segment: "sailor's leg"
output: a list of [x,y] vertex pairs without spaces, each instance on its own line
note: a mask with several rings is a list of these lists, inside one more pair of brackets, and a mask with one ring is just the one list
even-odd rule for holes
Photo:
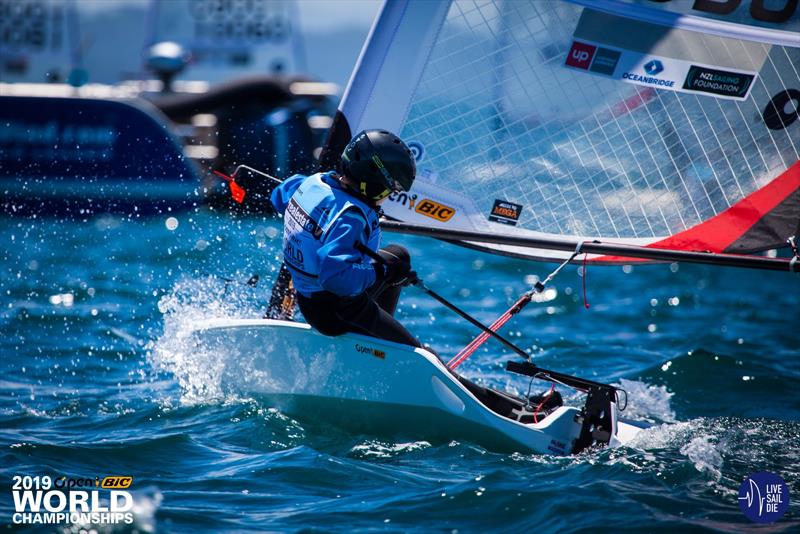
[[353,297],[341,297],[331,293],[315,295],[312,299],[298,294],[298,304],[303,315],[309,324],[324,335],[335,336],[348,332],[352,332],[397,342],[418,347],[422,347],[421,343],[396,320],[384,310],[366,293]]
[[333,336],[341,335],[351,330],[348,324],[341,320],[334,312],[339,304],[340,298],[332,294],[324,295],[319,295],[315,298],[309,298],[297,293],[297,300],[300,310],[307,322],[318,331],[324,335]]
[[357,297],[345,301],[335,310],[335,314],[338,319],[350,326],[350,331],[418,347],[422,347],[421,343],[401,324],[365,293]]

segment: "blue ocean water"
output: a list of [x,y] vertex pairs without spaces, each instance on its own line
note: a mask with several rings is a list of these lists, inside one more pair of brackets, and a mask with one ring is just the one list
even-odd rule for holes
[[[573,457],[557,458],[525,453],[498,453],[467,442],[430,442],[423,436],[392,437],[353,434],[329,425],[286,416],[262,399],[230,394],[221,384],[219,366],[192,357],[194,348],[180,340],[193,320],[218,316],[260,317],[278,266],[280,221],[199,212],[149,218],[94,217],[83,220],[0,219],[2,370],[0,378],[1,522],[12,528],[12,475],[90,477],[113,474],[134,476],[135,524],[114,531],[174,532],[233,531],[434,531],[461,532],[526,530],[573,531],[748,531],[753,527],[738,508],[738,488],[750,473],[770,470],[786,479],[793,499],[788,513],[770,532],[800,530],[800,332],[797,319],[800,277],[783,273],[684,265],[588,268],[588,310],[584,309],[577,267],[566,268],[543,298],[510,323],[504,332],[532,353],[540,365],[623,385],[629,394],[628,416],[653,422],[632,447],[592,451]],[[489,323],[538,277],[544,277],[555,266],[491,256],[429,239],[385,236],[410,248],[418,270],[431,286]],[[449,357],[474,336],[473,328],[411,287],[401,301],[400,318],[418,336]],[[510,391],[525,392],[527,382],[502,371],[509,355],[491,341],[461,368],[467,376]],[[82,525],[31,530],[69,531],[102,526]],[[254,289],[243,283],[256,272],[261,280]]]

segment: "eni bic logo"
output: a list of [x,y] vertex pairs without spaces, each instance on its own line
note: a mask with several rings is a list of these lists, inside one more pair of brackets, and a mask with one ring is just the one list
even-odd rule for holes
[[455,209],[440,203],[428,199],[424,199],[416,205],[415,211],[420,214],[427,216],[442,222],[446,222],[450,220],[455,213]]
[[769,472],[758,472],[745,479],[740,487],[738,499],[740,507],[747,518],[754,522],[761,523],[772,523],[779,520],[787,512],[789,505],[789,490],[787,485],[781,477]]

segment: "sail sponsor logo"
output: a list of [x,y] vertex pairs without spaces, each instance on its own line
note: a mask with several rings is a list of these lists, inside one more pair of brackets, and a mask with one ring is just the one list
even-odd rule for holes
[[415,194],[403,192],[393,192],[387,197],[389,202],[395,203],[403,206],[407,206],[412,211],[419,197]]
[[445,205],[428,199],[424,199],[415,207],[415,212],[432,218],[441,222],[447,222],[452,218],[456,211],[454,208]]
[[412,154],[417,164],[423,161],[425,153],[425,149],[423,144],[417,141],[412,140],[412,141],[407,142],[407,145]]
[[573,41],[572,46],[567,56],[565,65],[606,75],[613,75],[621,56],[621,52],[617,50],[589,44],[577,41]]
[[429,217],[441,222],[448,222],[455,214],[457,210],[454,208],[428,198],[418,199],[417,194],[399,193],[394,192],[388,197],[389,201],[399,204],[424,216]]
[[622,77],[623,80],[628,80],[642,84],[668,88],[673,88],[676,82],[672,79],[660,78],[656,76],[665,70],[663,62],[657,59],[652,59],[644,64],[641,69],[647,76],[632,72],[623,72]]
[[692,64],[683,85],[683,89],[737,98],[743,98],[747,93],[755,77],[754,75],[720,70],[694,65]]
[[496,199],[492,209],[488,218],[491,221],[514,226],[516,225],[519,219],[523,206],[518,204],[498,199]]
[[370,347],[364,346],[356,343],[355,348],[358,353],[364,354],[368,354],[377,358],[381,359],[385,359],[386,353],[383,351]]
[[589,70],[598,73],[613,76],[621,55],[620,51],[602,47],[598,47],[596,54]]
[[652,60],[645,64],[643,68],[646,73],[650,75],[654,76],[660,73],[664,70],[663,64],[658,60]]
[[[566,66],[577,68],[616,79],[628,83],[693,94],[701,94],[717,98],[743,100],[747,99],[757,77],[757,72],[739,71],[732,67],[723,67],[711,65],[701,65],[694,62],[682,59],[655,57],[645,53],[629,50],[607,48],[601,43],[590,43],[574,41],[567,58]],[[776,117],[787,113],[771,112],[768,124],[778,125],[781,121]]]
[[585,43],[574,41],[566,59],[566,65],[581,69],[588,70],[597,48],[596,46]]
[[800,90],[796,89],[787,89],[776,94],[770,101],[762,112],[762,116],[765,123],[768,128],[774,130],[780,130],[788,127],[800,118]]
[[[700,16],[704,14],[710,14],[715,18],[723,19],[727,17],[732,22],[750,24],[749,18],[754,22],[759,22],[773,24],[781,24],[791,21],[793,16],[796,12],[798,5],[796,1],[789,0],[784,2],[771,2],[767,0],[752,0],[741,5],[741,0],[696,0],[690,3],[683,0],[650,0],[654,7],[691,15]],[[666,2],[672,2],[670,6],[666,8]],[[762,26],[762,24],[752,24],[756,26]],[[693,10],[700,13],[692,13]]]

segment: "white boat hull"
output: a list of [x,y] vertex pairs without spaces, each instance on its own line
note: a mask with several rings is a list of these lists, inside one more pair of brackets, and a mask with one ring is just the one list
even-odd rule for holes
[[[228,390],[243,394],[266,397],[283,412],[299,418],[310,417],[365,431],[408,435],[415,439],[442,440],[465,439],[496,449],[528,451],[561,455],[570,454],[581,431],[580,408],[561,406],[538,423],[525,424],[502,416],[488,409],[453,376],[438,358],[426,350],[355,334],[332,337],[322,336],[306,324],[272,320],[214,319],[197,323],[193,333],[203,350],[224,351],[223,386]],[[614,414],[614,430],[610,444],[617,445],[629,442],[641,428],[618,420]]]

